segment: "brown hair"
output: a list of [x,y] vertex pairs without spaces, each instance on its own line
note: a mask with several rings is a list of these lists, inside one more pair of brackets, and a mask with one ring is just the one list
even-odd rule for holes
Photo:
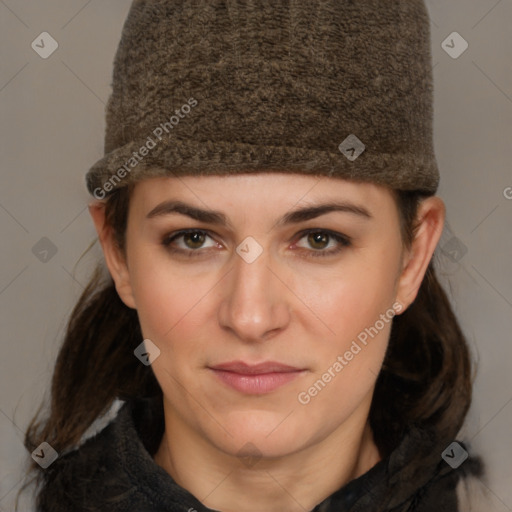
[[[437,278],[431,260],[416,299],[404,313],[394,317],[386,357],[377,381],[369,417],[375,440],[382,456],[389,455],[409,425],[415,425],[433,428],[442,439],[452,439],[461,427],[471,401],[471,365],[467,344],[447,297]],[[83,434],[96,418],[107,411],[115,398],[126,400],[133,397],[162,395],[161,390],[150,366],[141,365],[132,352],[141,342],[142,336],[136,311],[127,307],[120,299],[110,276],[105,271],[103,265],[99,265],[71,314],[63,344],[58,355],[52,381],[50,410],[46,418],[39,421],[40,409],[26,430],[25,445],[30,452],[45,440],[60,454],[78,444]],[[128,186],[115,191],[106,201],[106,221],[113,229],[117,245],[124,253],[127,219],[132,187]],[[424,196],[417,192],[393,191],[400,217],[403,245],[409,249],[416,233],[416,216],[419,203]],[[38,483],[44,488],[45,470],[36,473]],[[31,463],[31,473],[41,469],[36,463]]]

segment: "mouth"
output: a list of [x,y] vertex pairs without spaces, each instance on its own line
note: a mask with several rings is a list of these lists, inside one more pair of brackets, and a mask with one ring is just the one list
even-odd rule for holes
[[230,362],[208,367],[225,385],[242,393],[253,395],[264,394],[269,393],[292,381],[306,372],[307,370],[303,368],[299,368],[271,361],[253,365],[248,364],[241,361]]

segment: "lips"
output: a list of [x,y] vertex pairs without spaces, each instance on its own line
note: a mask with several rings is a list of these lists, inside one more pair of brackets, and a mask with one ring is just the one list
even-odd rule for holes
[[287,373],[301,370],[301,369],[275,362],[268,362],[252,365],[239,361],[235,361],[212,366],[211,369],[218,370],[228,371],[241,374],[250,375],[254,375],[270,373]]
[[273,391],[293,380],[303,374],[307,370],[271,361],[253,365],[240,361],[233,361],[209,367],[220,380],[226,385],[244,394],[265,394]]

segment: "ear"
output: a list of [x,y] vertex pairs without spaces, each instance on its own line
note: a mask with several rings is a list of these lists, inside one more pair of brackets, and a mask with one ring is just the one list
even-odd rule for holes
[[402,312],[406,310],[415,299],[417,295],[427,269],[442,233],[445,219],[446,211],[444,202],[438,196],[432,196],[425,199],[420,203],[417,216],[418,227],[411,247],[404,257],[401,275],[398,280],[397,293],[397,300],[404,306]]
[[127,262],[125,257],[115,241],[113,230],[111,226],[106,223],[105,218],[105,203],[98,201],[88,205],[89,211],[94,223],[103,252],[107,266],[114,282],[119,296],[126,306],[136,309]]

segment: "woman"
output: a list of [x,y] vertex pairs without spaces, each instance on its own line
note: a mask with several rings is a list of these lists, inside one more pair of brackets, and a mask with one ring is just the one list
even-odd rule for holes
[[435,194],[440,180],[432,145],[432,86],[428,16],[423,2],[332,1],[259,3],[203,2],[192,4],[159,0],[135,0],[125,24],[114,66],[113,92],[108,105],[105,156],[88,171],[87,186],[94,199],[89,208],[103,249],[108,275],[98,270],[73,311],[55,371],[49,417],[30,426],[25,442],[41,475],[37,510],[180,511],[441,511],[478,510],[463,489],[483,469],[458,436],[471,400],[471,366],[465,339],[435,273],[432,258],[444,224],[445,206]]

